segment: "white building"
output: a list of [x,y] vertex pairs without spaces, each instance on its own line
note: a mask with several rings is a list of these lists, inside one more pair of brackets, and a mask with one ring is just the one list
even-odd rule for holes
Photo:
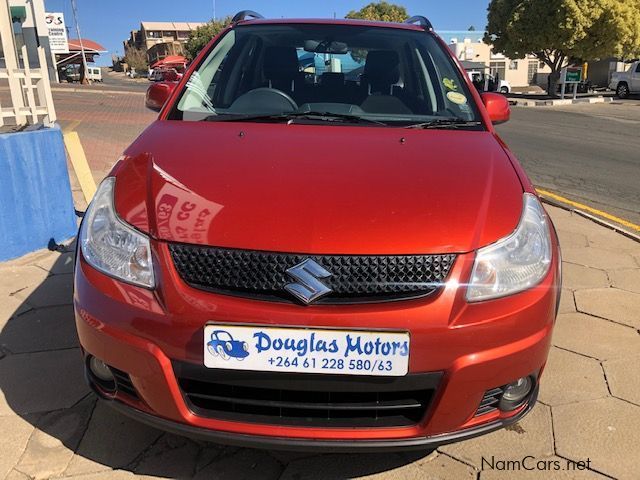
[[438,31],[437,33],[443,38],[457,58],[462,61],[483,63],[494,77],[505,80],[513,87],[525,87],[533,85],[539,85],[546,88],[548,76],[552,69],[532,55],[528,55],[520,59],[510,59],[501,54],[493,52],[493,47],[483,42],[485,31]]

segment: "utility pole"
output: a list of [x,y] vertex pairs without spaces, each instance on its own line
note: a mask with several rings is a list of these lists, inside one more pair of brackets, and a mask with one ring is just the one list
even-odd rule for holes
[[78,38],[80,45],[81,50],[82,62],[84,72],[84,76],[81,74],[81,84],[83,79],[86,83],[90,83],[87,77],[88,73],[88,69],[86,59],[85,52],[79,26],[76,0],[71,0],[71,4],[73,13],[74,21]]

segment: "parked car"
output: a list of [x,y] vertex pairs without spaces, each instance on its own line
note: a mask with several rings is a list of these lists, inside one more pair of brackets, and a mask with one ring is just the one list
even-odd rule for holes
[[507,94],[511,92],[511,85],[507,80],[501,79],[497,79],[491,74],[485,73],[478,71],[467,71],[467,73],[475,87],[481,92],[498,92],[503,94]]
[[69,83],[78,82],[80,81],[80,76],[79,65],[70,64],[72,65],[67,65],[63,67],[59,70],[59,78],[61,82],[65,81]]
[[171,78],[175,78],[179,79],[182,78],[182,73],[178,72],[175,68],[165,68],[163,69],[155,69],[152,73],[149,78],[150,81],[158,82],[170,80]]
[[103,81],[102,76],[102,72],[101,68],[97,67],[88,67],[87,70],[87,75],[88,79],[94,82],[101,82]]
[[[480,94],[425,17],[413,17],[403,24],[354,20],[268,20],[245,10],[201,52],[179,84],[165,91],[160,116],[134,141],[98,188],[80,227],[75,273],[75,317],[89,384],[100,398],[115,409],[161,429],[216,442],[264,448],[351,451],[427,449],[481,435],[519,421],[534,408],[550,345],[561,289],[560,251],[554,227],[524,170],[493,128],[510,118],[509,100],[493,91]],[[363,58],[363,74],[348,75],[361,66],[330,62],[328,70],[309,69],[300,60],[306,53]]]
[[609,89],[613,90],[619,98],[626,98],[631,94],[640,94],[640,61],[636,61],[631,63],[628,69],[624,72],[615,72],[612,74],[611,81],[609,85]]

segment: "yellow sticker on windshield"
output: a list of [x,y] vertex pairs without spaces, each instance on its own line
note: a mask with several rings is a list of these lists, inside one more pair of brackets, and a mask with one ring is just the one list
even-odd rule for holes
[[457,90],[457,87],[454,80],[448,78],[444,78],[443,80],[443,84],[448,90],[455,91]]
[[467,104],[467,98],[462,94],[458,92],[448,92],[447,94],[447,98],[453,103],[454,103],[458,105],[463,105]]

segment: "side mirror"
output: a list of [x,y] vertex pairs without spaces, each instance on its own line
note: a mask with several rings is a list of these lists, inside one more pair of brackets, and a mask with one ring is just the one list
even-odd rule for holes
[[147,90],[145,102],[146,107],[155,111],[160,111],[176,87],[177,83],[173,82],[172,83],[166,82],[158,82],[151,84]]
[[510,107],[508,99],[504,95],[496,93],[487,92],[481,94],[482,101],[489,115],[489,117],[493,124],[499,124],[507,122],[510,118]]

